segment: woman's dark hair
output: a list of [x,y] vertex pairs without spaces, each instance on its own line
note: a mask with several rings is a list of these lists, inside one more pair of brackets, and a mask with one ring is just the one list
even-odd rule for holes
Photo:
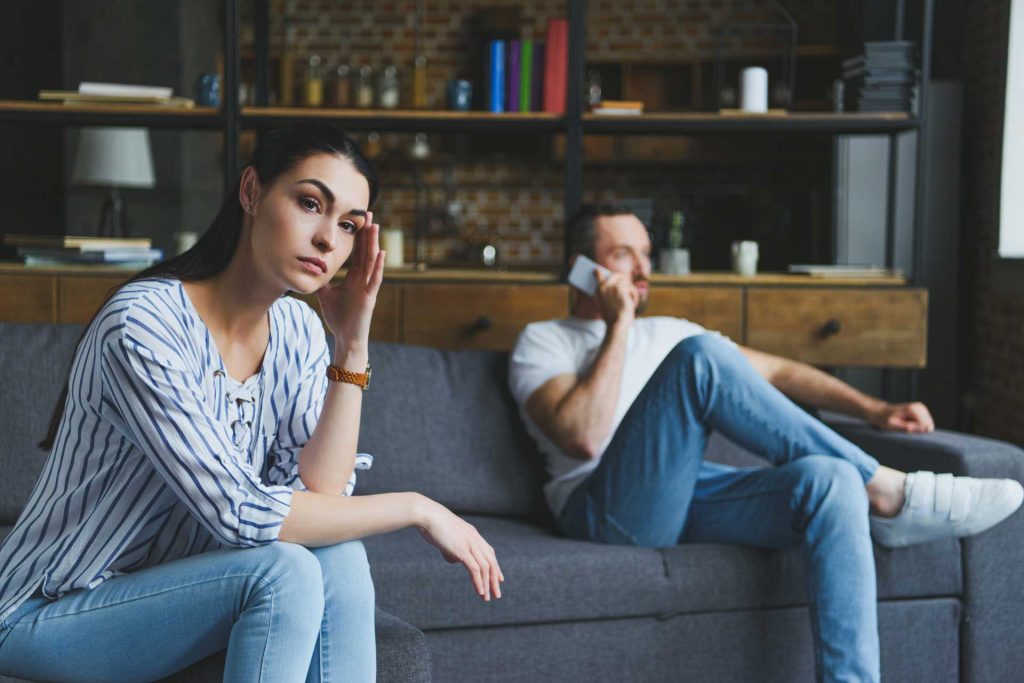
[[[328,124],[316,123],[303,123],[273,129],[262,135],[247,166],[252,166],[261,184],[266,187],[273,183],[277,177],[308,157],[320,154],[338,155],[348,160],[369,184],[369,206],[373,207],[378,191],[378,178],[373,167],[354,142],[342,131]],[[118,289],[132,282],[146,278],[161,276],[187,281],[205,280],[222,272],[232,259],[241,234],[243,213],[239,197],[242,173],[210,225],[194,246],[183,253],[156,264],[138,273],[110,293],[99,311]],[[37,446],[47,451],[53,446],[67,399],[71,371],[54,408],[46,436]]]

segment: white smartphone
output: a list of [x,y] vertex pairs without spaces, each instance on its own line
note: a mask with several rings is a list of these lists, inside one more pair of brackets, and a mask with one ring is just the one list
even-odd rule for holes
[[608,276],[611,271],[595,262],[591,259],[581,254],[577,256],[568,276],[568,283],[590,296],[596,296],[598,289],[598,280],[595,274],[595,270],[601,272],[602,278]]

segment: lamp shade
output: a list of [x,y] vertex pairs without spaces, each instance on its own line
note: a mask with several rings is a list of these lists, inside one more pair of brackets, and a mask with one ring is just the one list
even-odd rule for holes
[[143,188],[152,188],[156,184],[148,128],[111,127],[81,128],[72,176],[72,180],[75,184]]

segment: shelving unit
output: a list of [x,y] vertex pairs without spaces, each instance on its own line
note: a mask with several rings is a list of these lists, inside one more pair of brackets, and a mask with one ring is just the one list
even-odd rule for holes
[[[893,200],[897,167],[896,135],[915,130],[923,140],[927,123],[923,118],[900,113],[861,113],[795,112],[782,115],[722,115],[714,113],[652,113],[629,117],[600,116],[584,112],[582,90],[585,66],[587,0],[566,0],[566,13],[569,24],[567,107],[565,115],[473,112],[283,108],[267,106],[269,87],[269,0],[254,0],[256,83],[256,106],[240,106],[238,95],[241,67],[239,40],[241,31],[240,0],[224,0],[224,68],[222,108],[175,109],[155,106],[72,106],[31,101],[0,101],[0,123],[69,126],[131,125],[164,128],[222,130],[224,137],[224,186],[227,191],[237,178],[239,140],[242,131],[264,129],[291,122],[321,120],[353,130],[372,130],[381,132],[502,133],[556,134],[565,136],[565,215],[571,215],[583,201],[583,135],[588,134],[617,135],[663,135],[789,133],[830,134],[882,134],[890,137],[887,242],[886,266],[893,266],[895,212]],[[926,102],[930,68],[933,0],[923,0],[919,101]],[[922,230],[921,182],[925,150],[919,143],[916,162],[918,183],[915,192],[914,264],[918,262]],[[894,38],[903,38],[906,8],[902,1],[898,7]],[[830,46],[810,46],[816,53]]]

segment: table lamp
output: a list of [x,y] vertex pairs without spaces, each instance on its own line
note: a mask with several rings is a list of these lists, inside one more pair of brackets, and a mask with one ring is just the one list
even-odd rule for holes
[[119,192],[120,187],[149,188],[155,187],[155,177],[148,128],[111,127],[81,128],[71,181],[78,185],[110,186],[110,195],[103,204],[97,234],[118,237],[127,237],[127,219],[125,206]]

